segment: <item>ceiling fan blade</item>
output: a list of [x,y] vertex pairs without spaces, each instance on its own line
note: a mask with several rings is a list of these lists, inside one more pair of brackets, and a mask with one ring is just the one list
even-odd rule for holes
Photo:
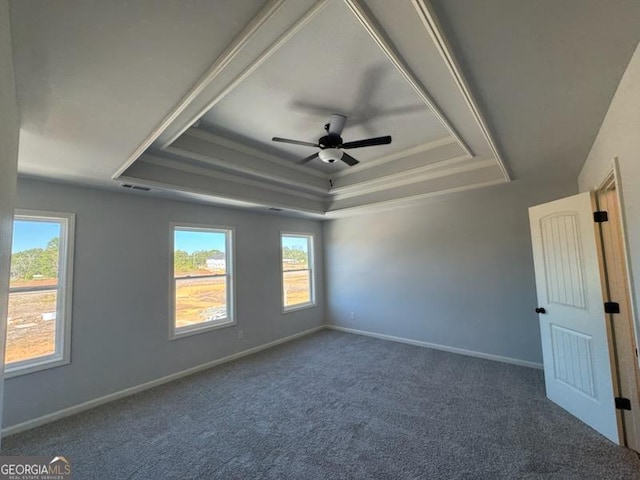
[[349,149],[380,145],[390,144],[392,140],[392,136],[384,136],[382,137],[377,137],[355,141],[342,144],[341,148],[345,149]]
[[346,123],[347,117],[341,114],[335,114],[335,113],[331,115],[331,121],[330,119],[328,134],[335,134],[340,136],[343,130]]
[[344,152],[343,153],[341,160],[348,164],[349,166],[353,166],[359,163],[359,161],[355,159],[355,158]]
[[295,140],[277,137],[272,137],[272,141],[291,144],[304,146],[315,147],[319,147],[319,145],[314,143]]
[[297,162],[299,164],[304,164],[319,157],[317,152]]

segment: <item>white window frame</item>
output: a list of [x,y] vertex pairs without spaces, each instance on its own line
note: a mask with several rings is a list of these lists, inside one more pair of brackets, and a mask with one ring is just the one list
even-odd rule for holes
[[5,364],[5,379],[34,372],[65,365],[70,363],[72,306],[74,246],[75,230],[75,214],[71,213],[16,209],[14,213],[14,221],[33,221],[58,222],[61,226],[59,245],[58,278],[56,305],[56,321],[55,352],[50,355]]
[[[317,306],[316,300],[315,257],[314,235],[311,233],[302,232],[280,231],[280,243],[279,247],[280,253],[280,271],[281,289],[282,313],[288,313],[299,310],[310,308]],[[309,252],[308,253],[308,269],[310,273],[310,301],[289,306],[285,305],[284,275],[283,262],[283,237],[299,237],[308,239]]]
[[[195,224],[180,222],[171,222],[170,227],[170,253],[169,278],[170,282],[169,291],[169,339],[174,340],[210,331],[235,325],[235,276],[234,272],[235,266],[235,227]],[[183,327],[176,327],[175,307],[176,291],[176,280],[174,276],[175,234],[176,229],[184,231],[196,231],[225,234],[225,263],[226,273],[213,275],[211,277],[227,276],[226,305],[226,318]]]

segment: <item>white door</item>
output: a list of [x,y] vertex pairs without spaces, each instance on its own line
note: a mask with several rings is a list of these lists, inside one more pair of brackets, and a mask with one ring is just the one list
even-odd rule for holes
[[593,214],[595,202],[589,192],[529,208],[537,293],[547,397],[614,442],[620,443],[618,418],[615,408],[609,340],[609,330],[604,308],[599,250]]

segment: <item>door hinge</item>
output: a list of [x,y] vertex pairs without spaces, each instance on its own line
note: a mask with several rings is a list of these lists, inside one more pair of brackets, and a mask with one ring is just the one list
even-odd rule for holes
[[604,309],[605,313],[610,314],[619,314],[620,312],[620,307],[619,303],[615,302],[605,302],[604,305]]
[[607,222],[608,220],[608,212],[606,211],[597,211],[593,212],[594,222],[598,223]]
[[628,398],[620,397],[615,397],[615,408],[621,410],[631,410],[631,404],[629,399]]

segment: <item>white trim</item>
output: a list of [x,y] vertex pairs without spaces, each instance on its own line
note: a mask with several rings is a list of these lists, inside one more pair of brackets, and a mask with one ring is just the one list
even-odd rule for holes
[[[169,184],[162,181],[158,181],[129,175],[119,177],[119,181],[137,182],[141,182],[150,187],[161,189],[171,192],[179,192],[186,195],[197,195],[205,197],[214,201],[218,200],[221,204],[228,201],[236,202],[234,206],[245,206],[261,208],[264,207],[268,208],[275,207],[290,211],[299,214],[303,214],[307,213],[314,216],[314,218],[324,218],[325,210],[318,210],[307,207],[282,203],[282,201],[276,201],[252,198],[245,195],[240,191],[232,197],[200,188],[194,188],[181,185]],[[237,205],[241,203],[245,205]]]
[[235,326],[237,322],[235,320],[231,320],[227,319],[203,323],[195,324],[179,328],[178,330],[174,329],[170,334],[169,340],[173,341],[211,331],[233,326]]
[[5,378],[10,378],[64,365],[70,364],[71,341],[73,280],[73,271],[75,228],[75,214],[71,213],[24,209],[15,209],[14,214],[14,222],[22,217],[26,221],[36,221],[40,220],[60,224],[58,271],[58,284],[56,289],[55,352],[50,355],[23,360],[4,365]]
[[443,126],[458,143],[465,153],[471,156],[475,156],[468,146],[452,125],[425,88],[412,73],[406,63],[375,25],[358,0],[344,0],[346,4],[367,32],[403,77],[411,86],[421,99],[431,110]]
[[[299,310],[310,308],[317,306],[316,297],[316,275],[314,233],[302,232],[280,231],[279,241],[280,259],[281,298],[282,300],[282,313],[287,314]],[[282,241],[284,236],[306,238],[308,242],[308,268],[310,272],[310,302],[300,303],[293,305],[285,306],[284,297],[284,271],[282,267],[283,263],[283,248]]]
[[332,325],[321,325],[267,343],[262,345],[245,350],[141,384],[137,385],[69,407],[11,426],[2,429],[2,435],[7,436],[26,431],[82,412],[143,391],[183,378],[228,362],[233,361],[314,333],[324,329],[328,329],[338,331],[423,347],[474,357],[538,369],[542,369],[542,364],[501,356],[425,342],[404,338]]
[[440,147],[452,144],[457,144],[456,140],[452,137],[448,136],[422,144],[397,152],[360,163],[354,167],[334,173],[329,176],[335,179],[347,176],[354,173],[358,173],[369,168],[421,153],[433,150]]
[[[435,179],[472,171],[484,169],[495,165],[495,159],[474,160],[466,156],[452,158],[444,161],[428,165],[405,170],[400,172],[382,176],[361,182],[339,187],[332,190],[334,200],[339,200],[358,196],[369,193],[381,192],[388,189],[409,185],[416,183]],[[469,160],[473,160],[462,165],[456,165]]]
[[526,367],[538,369],[543,369],[543,364],[536,362],[532,362],[515,358],[497,355],[438,344],[389,335],[332,325],[326,325],[327,329],[370,337],[427,348],[468,356],[506,363]]
[[291,161],[284,160],[277,156],[239,143],[212,133],[202,129],[192,127],[185,131],[184,135],[202,140],[231,149],[235,151],[266,160],[281,166],[287,167],[305,174],[312,175],[321,178],[328,179],[329,175],[327,173],[301,166]]
[[429,198],[441,195],[460,192],[485,187],[493,186],[507,183],[508,180],[500,179],[470,184],[457,187],[434,191],[416,195],[361,205],[350,207],[339,208],[332,210],[326,210],[324,218],[329,219],[339,218],[351,216],[359,214],[371,213],[409,206],[416,204]]
[[[222,179],[270,190],[277,191],[309,199],[322,199],[328,193],[328,177],[325,186],[317,186],[286,177],[281,173],[280,174],[262,171],[248,167],[243,167],[239,169],[232,164],[224,160],[174,146],[169,146],[164,151],[168,153],[200,161],[206,164],[231,170],[234,173],[225,173],[215,169],[197,165],[191,165],[169,158],[146,153],[141,159],[142,162],[166,167],[181,171]],[[240,174],[251,175],[277,183],[271,184],[238,175]],[[280,184],[291,185],[307,192],[300,191],[280,186]]]
[[282,314],[285,315],[301,310],[304,310],[313,308],[317,307],[317,303],[313,302],[311,302],[303,303],[292,306],[283,308]]
[[468,86],[468,84],[444,34],[443,33],[429,0],[411,0],[423,24],[429,33],[435,45],[454,79],[456,84],[461,92],[492,152],[499,164],[502,172],[506,180],[511,181],[510,176],[491,134],[484,118]]
[[204,75],[189,91],[175,107],[129,157],[125,163],[113,174],[112,179],[118,179],[124,172],[178,117],[204,90],[243,49],[249,41],[259,30],[280,8],[286,0],[270,0],[268,4],[260,11],[234,40],[231,44],[213,64]]
[[[186,337],[225,327],[236,325],[235,310],[235,227],[229,226],[219,226],[177,222],[170,222],[170,236],[169,241],[170,249],[169,282],[169,340],[176,340]],[[227,280],[226,285],[226,318],[210,322],[207,321],[183,327],[176,327],[175,306],[176,291],[175,286],[176,280],[174,276],[175,236],[176,229],[184,231],[198,231],[210,233],[223,233],[225,237],[225,275]]]
[[[228,94],[232,91],[258,68],[263,63],[276,52],[285,44],[302,28],[308,23],[323,9],[329,4],[331,0],[318,0],[316,4],[288,29],[273,43],[264,51],[247,67],[208,102],[194,115],[191,116],[189,122],[184,126],[159,145],[160,149],[164,149],[174,141],[197,120],[218,103]],[[213,79],[208,79],[204,87],[210,83]]]
[[304,331],[284,337],[274,341],[229,355],[188,369],[137,385],[51,413],[2,429],[2,435],[7,436],[22,432],[99,406],[161,385],[199,372],[279,345],[316,332],[325,328],[324,324]]
[[19,362],[20,364],[14,367],[9,370],[5,370],[4,377],[6,379],[12,378],[66,365],[71,363],[68,357],[52,354],[46,356],[38,357],[32,360],[24,360]]

